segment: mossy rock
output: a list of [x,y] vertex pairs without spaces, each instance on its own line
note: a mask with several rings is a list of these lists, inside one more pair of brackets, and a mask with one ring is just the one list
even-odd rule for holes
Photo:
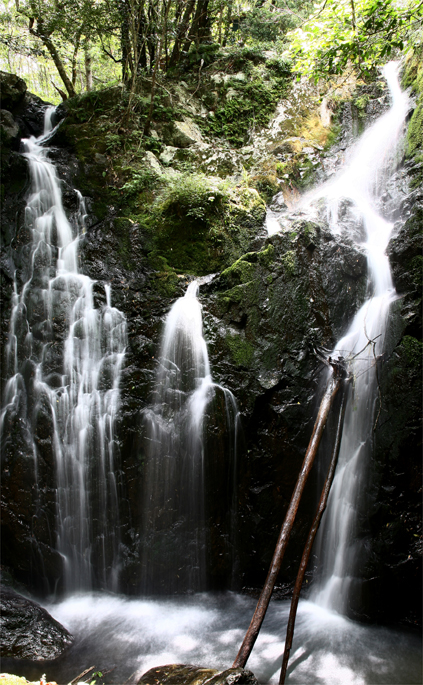
[[6,673],[0,673],[0,685],[39,685],[40,681],[28,681],[26,678]]

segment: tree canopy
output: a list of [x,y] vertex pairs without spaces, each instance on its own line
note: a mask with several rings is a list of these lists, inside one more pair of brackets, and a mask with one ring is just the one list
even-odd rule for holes
[[226,47],[251,46],[276,49],[291,60],[297,72],[318,78],[323,74],[338,74],[350,63],[363,78],[372,77],[376,66],[403,48],[422,24],[423,0],[325,0],[314,5],[295,0],[184,0],[4,0],[0,6],[0,17],[3,28],[0,38],[0,63],[2,68],[19,74],[28,80],[30,88],[42,96],[52,99],[59,94],[62,98],[121,81],[133,92],[140,77],[154,80],[159,72],[165,74],[192,68],[200,69],[219,59],[219,52]]

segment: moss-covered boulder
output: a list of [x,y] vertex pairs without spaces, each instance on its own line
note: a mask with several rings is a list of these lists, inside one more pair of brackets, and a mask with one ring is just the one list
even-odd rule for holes
[[177,664],[169,665],[151,669],[138,680],[138,685],[233,685],[258,685],[258,682],[251,672],[240,668],[231,668],[224,671],[219,671],[215,669],[202,668],[194,666]]

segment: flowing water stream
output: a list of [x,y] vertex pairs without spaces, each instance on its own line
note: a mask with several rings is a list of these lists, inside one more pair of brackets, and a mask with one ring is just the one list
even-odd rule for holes
[[144,414],[147,431],[147,448],[144,489],[142,575],[146,592],[156,591],[173,592],[197,591],[206,588],[206,557],[207,537],[205,525],[205,427],[207,407],[214,409],[212,400],[219,394],[223,397],[225,408],[222,419],[228,439],[226,458],[232,462],[232,472],[236,467],[236,446],[238,427],[238,412],[234,396],[230,391],[212,381],[207,345],[203,335],[202,308],[198,299],[199,281],[189,283],[186,294],[174,303],[166,319],[151,407]]
[[[6,386],[1,425],[3,439],[11,439],[13,423],[19,422],[24,428],[28,449],[32,453],[41,511],[43,506],[36,441],[43,421],[52,437],[56,496],[56,546],[63,560],[65,589],[69,591],[92,588],[94,584],[116,590],[118,586],[118,541],[117,534],[118,504],[114,457],[114,424],[119,401],[119,381],[126,344],[126,323],[123,314],[111,305],[111,288],[106,284],[104,295],[95,303],[94,281],[78,271],[78,246],[85,229],[84,221],[86,212],[82,196],[76,191],[79,207],[73,227],[63,209],[61,189],[55,167],[48,157],[48,141],[54,108],[47,108],[45,115],[45,125],[42,137],[23,140],[24,154],[28,162],[32,186],[25,213],[25,226],[32,235],[29,272],[15,282],[7,354],[9,378]],[[115,526],[109,526],[108,511],[112,514]]]
[[[372,435],[379,409],[376,360],[385,350],[385,337],[390,307],[396,296],[386,250],[394,226],[381,215],[378,205],[395,162],[395,153],[409,107],[409,98],[399,87],[396,63],[389,63],[383,70],[392,98],[392,107],[364,133],[355,147],[344,171],[331,183],[312,193],[312,198],[326,197],[331,231],[342,232],[345,219],[363,236],[361,243],[367,254],[368,270],[368,297],[356,314],[347,332],[336,345],[332,353],[333,358],[345,358],[349,363],[349,370],[353,377],[353,389],[348,398],[337,470],[318,538],[318,562],[322,569],[320,579],[313,593],[313,599],[321,606],[347,614],[354,594],[359,593],[360,583],[359,569],[362,562],[362,550],[357,531],[357,523],[373,445]],[[341,219],[340,205],[348,201],[347,218],[343,210]]]

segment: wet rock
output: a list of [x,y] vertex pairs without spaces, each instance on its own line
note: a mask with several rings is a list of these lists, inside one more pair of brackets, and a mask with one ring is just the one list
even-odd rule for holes
[[231,668],[220,672],[214,669],[209,669],[193,666],[176,664],[151,669],[138,680],[138,685],[236,685],[258,685],[258,682],[251,672],[240,668]]
[[38,661],[55,659],[67,649],[72,643],[73,639],[69,632],[54,619],[50,615],[47,611],[31,600],[24,597],[8,587],[2,586],[0,599],[2,628],[0,648],[2,657],[8,657]]
[[12,114],[6,109],[2,109],[0,112],[0,116],[1,136],[2,144],[10,144],[11,141],[18,136],[19,132],[19,127],[13,118]]
[[216,674],[207,682],[207,685],[233,685],[237,684],[242,685],[259,685],[257,680],[251,671],[240,668],[231,668]]
[[1,71],[0,72],[0,97],[1,107],[12,111],[23,99],[27,90],[27,86],[24,80],[16,75]]

